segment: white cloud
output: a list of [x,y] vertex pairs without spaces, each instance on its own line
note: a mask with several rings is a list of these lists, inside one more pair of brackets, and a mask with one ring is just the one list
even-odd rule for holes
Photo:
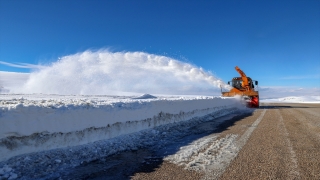
[[27,82],[28,79],[30,74],[28,73],[22,73],[10,72],[0,71],[0,92],[2,91],[7,92],[11,89],[22,89],[23,85]]
[[30,74],[30,77],[23,87],[18,89],[12,89],[11,92],[22,93],[70,94],[115,94],[126,92],[141,93],[164,94],[189,94],[212,95],[219,95],[220,91],[219,86],[228,87],[220,79],[214,76],[209,72],[190,64],[173,59],[168,57],[140,52],[111,52],[106,50],[95,51],[87,51],[80,53],[63,57],[50,65]]

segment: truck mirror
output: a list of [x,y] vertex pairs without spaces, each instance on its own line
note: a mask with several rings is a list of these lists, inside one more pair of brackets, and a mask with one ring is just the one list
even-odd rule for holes
[[230,85],[230,81],[228,81],[228,85]]
[[255,85],[258,85],[258,81],[255,81]]

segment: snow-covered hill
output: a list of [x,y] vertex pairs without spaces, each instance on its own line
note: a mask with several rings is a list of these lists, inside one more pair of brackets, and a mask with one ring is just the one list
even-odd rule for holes
[[277,98],[273,98],[260,100],[260,102],[269,103],[320,103],[320,96],[288,96],[290,97]]

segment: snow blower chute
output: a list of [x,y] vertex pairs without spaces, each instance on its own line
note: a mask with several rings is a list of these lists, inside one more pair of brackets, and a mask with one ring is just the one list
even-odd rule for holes
[[[241,77],[234,77],[231,82],[232,89],[228,92],[222,92],[222,90],[221,90],[223,98],[224,97],[230,97],[239,96],[246,102],[246,106],[252,108],[259,108],[259,98],[258,85],[258,81],[253,80],[249,77],[247,77],[243,71],[237,66],[235,68],[238,73],[239,73]],[[230,86],[230,81],[228,83]],[[256,88],[255,86],[256,84]]]

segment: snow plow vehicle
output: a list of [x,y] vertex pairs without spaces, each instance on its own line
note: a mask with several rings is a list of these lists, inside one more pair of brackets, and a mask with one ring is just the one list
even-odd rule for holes
[[[231,80],[231,84],[232,88],[229,92],[222,92],[221,88],[222,97],[231,97],[240,96],[243,101],[245,102],[247,107],[252,108],[259,108],[259,98],[258,85],[258,81],[253,80],[249,77],[247,77],[245,73],[237,66],[235,68],[238,73],[239,73],[241,77],[235,77]],[[230,86],[230,81],[228,83]]]

